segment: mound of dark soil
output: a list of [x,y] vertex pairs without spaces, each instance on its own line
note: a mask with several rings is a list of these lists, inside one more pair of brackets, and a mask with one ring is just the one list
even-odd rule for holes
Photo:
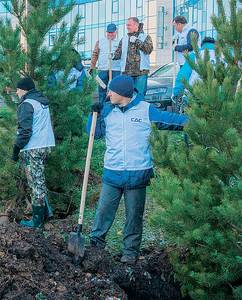
[[174,282],[172,271],[167,255],[162,249],[147,249],[135,266],[130,266],[124,265],[119,262],[119,257],[114,257],[106,251],[90,247],[86,248],[86,257],[81,266],[74,266],[72,259],[67,252],[66,238],[72,226],[66,221],[57,221],[47,224],[44,230],[33,230],[25,229],[14,223],[8,224],[6,227],[0,226],[0,299],[7,300],[55,300],[73,300],[77,299],[104,300],[180,300],[181,298],[180,289],[178,284]]

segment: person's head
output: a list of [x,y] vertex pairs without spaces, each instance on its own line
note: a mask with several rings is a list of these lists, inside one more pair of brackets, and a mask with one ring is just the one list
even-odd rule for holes
[[114,24],[112,23],[108,25],[107,28],[106,32],[107,34],[107,38],[110,40],[112,40],[116,38],[117,34],[117,26]]
[[173,26],[174,26],[176,31],[180,33],[181,31],[182,33],[183,28],[186,26],[187,22],[186,18],[183,16],[176,16],[173,20]]
[[133,33],[138,32],[139,28],[139,19],[136,17],[132,17],[128,18],[126,26],[127,28],[128,33]]
[[211,44],[215,44],[215,42],[216,42],[214,38],[210,37],[206,37],[202,40],[201,45],[202,46],[207,43]]
[[73,67],[80,71],[84,68],[84,66],[82,62],[82,58],[78,51],[74,48],[70,49],[72,50],[71,55],[71,60]]
[[21,79],[17,82],[17,86],[16,95],[20,98],[21,98],[29,91],[33,89],[35,89],[35,84],[33,80],[29,77],[25,77]]
[[134,82],[132,77],[131,76],[123,75],[119,75],[112,80],[109,85],[109,89],[108,96],[109,97],[112,104],[117,105],[124,106],[128,104],[133,96],[134,90]]
[[78,51],[74,48],[72,48],[71,51],[71,60],[73,65],[74,65],[81,62],[82,60],[80,55]]

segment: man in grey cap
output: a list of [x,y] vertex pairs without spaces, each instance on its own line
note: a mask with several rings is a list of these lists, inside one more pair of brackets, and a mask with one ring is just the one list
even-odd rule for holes
[[[118,47],[119,41],[117,38],[117,28],[115,24],[112,23],[107,26],[106,37],[103,38],[96,42],[96,44],[92,55],[91,64],[89,71],[90,75],[98,62],[98,74],[101,79],[107,86],[109,81],[120,74],[120,60],[112,61],[112,56]],[[108,88],[104,89],[99,85],[99,101],[102,105],[105,101],[107,93],[107,89]]]

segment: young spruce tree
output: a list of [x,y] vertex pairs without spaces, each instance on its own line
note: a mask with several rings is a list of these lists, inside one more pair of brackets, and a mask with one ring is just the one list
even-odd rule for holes
[[242,299],[241,275],[242,271],[242,251],[241,236],[242,214],[242,114],[241,66],[242,60],[241,54],[242,40],[242,11],[237,9],[235,0],[230,0],[230,12],[226,17],[222,0],[218,0],[220,15],[211,19],[218,34],[216,46],[216,53],[217,59],[215,65],[211,65],[207,52],[202,60],[196,50],[196,63],[189,62],[193,69],[197,71],[200,76],[201,80],[192,87],[188,87],[190,93],[189,106],[185,112],[189,117],[189,122],[185,129],[189,137],[189,151],[182,140],[155,130],[153,139],[154,153],[157,164],[157,175],[152,185],[152,194],[160,206],[160,210],[154,218],[155,223],[163,228],[165,238],[172,247],[170,253],[171,259],[177,278],[182,284],[182,290],[196,300],[219,300]]
[[[47,184],[49,191],[50,202],[54,203],[57,210],[65,212],[72,202],[74,207],[80,200],[80,176],[84,167],[84,163],[87,144],[87,137],[84,126],[87,113],[91,99],[91,94],[94,88],[93,82],[86,82],[83,92],[76,90],[69,90],[67,76],[77,57],[71,49],[76,46],[80,17],[78,15],[69,29],[62,19],[73,9],[73,3],[66,5],[66,1],[32,0],[27,1],[11,0],[4,3],[17,23],[16,27],[12,27],[11,21],[1,19],[0,26],[0,94],[4,101],[4,106],[0,106],[0,162],[1,166],[0,173],[0,209],[4,210],[13,202],[16,206],[16,201],[21,204],[26,196],[26,191],[22,188],[25,176],[19,172],[21,168],[11,162],[11,154],[16,128],[16,118],[17,98],[15,104],[5,87],[16,90],[16,83],[21,76],[31,76],[40,90],[49,98],[56,141],[56,145],[49,158],[46,170]],[[61,25],[52,48],[48,47],[46,42],[48,30],[60,23]],[[48,76],[54,71],[63,75],[56,85],[51,87],[48,84]],[[26,48],[21,45],[21,34],[26,40]],[[28,5],[26,13],[26,2]]]

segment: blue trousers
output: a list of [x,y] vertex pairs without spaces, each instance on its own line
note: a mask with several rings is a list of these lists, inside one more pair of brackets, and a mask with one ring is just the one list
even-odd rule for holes
[[124,236],[123,240],[124,246],[123,254],[136,257],[139,255],[140,247],[142,239],[143,223],[143,217],[145,205],[146,193],[146,187],[142,188],[134,189],[117,188],[107,184],[103,183],[95,218],[90,237],[92,241],[101,246],[105,247],[105,237],[113,223],[122,195],[124,195],[125,209],[125,214],[126,218],[123,232]]
[[[103,105],[105,101],[107,93],[107,89],[108,88],[104,89],[100,86],[99,87],[99,103]],[[101,79],[106,85],[107,87],[109,80],[109,71],[100,71],[99,70],[98,75]],[[116,77],[116,76],[120,75],[120,71],[112,71],[112,78]]]

